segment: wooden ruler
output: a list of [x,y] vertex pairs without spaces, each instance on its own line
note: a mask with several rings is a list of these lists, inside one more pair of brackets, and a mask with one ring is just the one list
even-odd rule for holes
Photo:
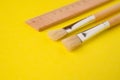
[[56,10],[50,12],[40,16],[34,18],[27,21],[27,25],[28,24],[37,30],[41,31],[51,26],[66,20],[74,17],[81,14],[82,13],[94,8],[107,2],[112,1],[110,0],[81,0],[79,1],[78,1],[74,3],[67,6],[65,6]]

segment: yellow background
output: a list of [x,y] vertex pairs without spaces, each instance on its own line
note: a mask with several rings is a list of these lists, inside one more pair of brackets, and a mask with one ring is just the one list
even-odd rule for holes
[[[85,43],[80,47],[76,50],[72,52],[67,51],[61,43],[60,41],[56,42],[53,41],[48,38],[47,33],[50,30],[58,29],[76,21],[87,16],[104,9],[117,3],[120,2],[119,0],[114,0],[111,2],[86,13],[81,15],[80,16],[55,26],[42,32],[38,32],[26,24],[25,21],[36,16],[40,15],[68,4],[69,4],[76,1],[74,0],[1,0],[0,3],[0,80],[120,80],[120,25],[119,25],[112,29],[106,31]],[[97,24],[95,24],[95,23],[91,25],[92,26]],[[81,29],[83,30],[86,29],[86,28]],[[88,26],[87,28],[89,28],[90,26]]]

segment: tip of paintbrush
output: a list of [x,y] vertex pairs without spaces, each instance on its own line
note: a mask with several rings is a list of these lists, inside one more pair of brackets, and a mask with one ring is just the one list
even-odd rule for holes
[[70,51],[74,50],[75,49],[80,46],[82,42],[78,36],[76,35],[69,37],[63,40],[62,41],[63,45]]
[[63,29],[60,29],[58,30],[49,31],[48,33],[48,35],[52,40],[56,40],[55,41],[60,39],[67,35],[67,32]]

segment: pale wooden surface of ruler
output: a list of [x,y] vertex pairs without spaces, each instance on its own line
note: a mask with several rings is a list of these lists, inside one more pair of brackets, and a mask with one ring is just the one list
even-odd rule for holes
[[65,6],[56,10],[50,12],[45,14],[31,19],[27,21],[27,25],[28,24],[34,28],[39,31],[41,31],[53,25],[62,22],[60,21],[64,21],[71,18],[81,14],[82,13],[87,11],[98,6],[107,2],[112,1],[110,0],[81,0],[79,1],[78,1],[74,3],[67,6]]

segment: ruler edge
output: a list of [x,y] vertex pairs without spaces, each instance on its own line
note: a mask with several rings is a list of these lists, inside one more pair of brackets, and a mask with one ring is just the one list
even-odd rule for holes
[[60,9],[67,7],[71,5],[79,2],[83,0],[78,1],[80,0],[73,2],[74,3],[67,4],[61,7],[55,9],[47,12],[35,17],[31,18],[26,21],[26,25],[27,24],[33,28],[38,31],[42,31],[46,29],[52,27],[50,26],[54,26],[58,24],[59,26],[59,24],[68,20],[76,17],[86,12],[92,10],[90,9],[94,9],[102,5],[106,5],[105,4],[110,2],[114,0],[109,0],[105,2],[98,5],[97,6],[85,11],[82,13],[76,13],[76,15],[72,15],[63,19],[57,21],[46,26],[42,27],[38,29],[37,29],[29,23],[29,21],[34,19],[45,15],[53,12]]

